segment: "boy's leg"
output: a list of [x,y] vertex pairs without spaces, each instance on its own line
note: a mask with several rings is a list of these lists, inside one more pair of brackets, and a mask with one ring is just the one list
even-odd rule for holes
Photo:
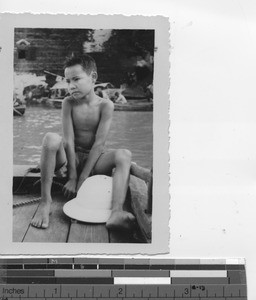
[[99,159],[94,168],[94,174],[103,174],[110,175],[114,167],[115,171],[113,177],[113,192],[112,213],[109,219],[106,224],[107,228],[112,229],[118,228],[123,229],[129,229],[134,224],[135,218],[132,214],[123,210],[123,208],[129,183],[131,160],[131,154],[129,150],[121,149],[104,153]]
[[42,149],[40,165],[41,171],[41,200],[36,216],[32,219],[31,223],[34,227],[41,228],[47,228],[49,224],[49,220],[50,210],[52,200],[51,195],[51,189],[54,172],[55,168],[61,167],[66,161],[66,156],[63,144],[62,139],[58,134],[52,133],[47,133],[44,138],[42,145]]

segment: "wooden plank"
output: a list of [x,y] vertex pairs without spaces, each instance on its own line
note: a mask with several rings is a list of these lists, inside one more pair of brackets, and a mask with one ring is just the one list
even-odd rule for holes
[[109,243],[109,237],[107,228],[106,228],[105,224],[93,224],[80,222],[73,220],[72,220],[69,234],[68,239],[68,243]]
[[[32,172],[27,173],[28,169],[38,167],[35,165],[14,165],[13,168],[13,176],[16,177],[22,177],[26,175],[26,177],[33,177],[40,178],[40,172],[36,173]],[[132,162],[130,171],[131,175],[133,175],[147,182],[151,179],[152,174],[150,170],[145,168],[141,167],[134,162]]]
[[16,177],[22,177],[26,175],[28,177],[36,177],[40,178],[40,172],[38,173],[31,173],[33,172],[27,173],[28,169],[33,168],[37,167],[35,166],[37,165],[14,165],[13,168],[13,176]]
[[33,184],[38,180],[40,179],[40,173],[27,173],[28,169],[36,166],[26,165],[14,165],[13,168],[13,194],[28,194],[36,192],[33,188]]
[[113,243],[132,243],[133,241],[133,237],[132,239],[133,233],[134,232],[124,232],[116,230],[113,230],[109,231],[110,242]]
[[145,239],[141,236],[140,229],[137,224],[131,231],[127,232],[109,230],[109,235],[110,243],[143,243]]
[[[13,208],[13,242],[22,242],[28,229],[30,225],[30,222],[36,211],[38,206],[38,202],[37,204],[31,204],[15,208]],[[20,196],[14,196],[13,199],[14,203],[18,203],[32,199],[33,197],[30,195],[23,196],[19,195]]]
[[54,197],[53,198],[52,209],[52,213],[50,216],[50,223],[48,229],[39,229],[34,227],[30,225],[24,240],[24,242],[50,242],[54,243],[59,242],[64,243],[67,241],[68,231],[69,233],[70,222],[69,218],[64,214],[63,210],[63,206],[65,202],[63,199],[63,196],[59,195]]
[[147,193],[147,187],[145,182],[133,176],[130,177],[130,182],[129,186],[131,195],[131,205],[132,209],[142,233],[146,241],[149,243],[151,242],[151,215],[146,213],[148,196]]
[[[37,166],[33,165],[14,165],[13,172],[13,193],[16,194],[25,194],[36,193],[40,193],[40,180],[41,176],[40,172],[38,173],[31,172],[27,173],[28,169],[32,168]],[[66,178],[59,178],[54,175],[53,178],[52,192],[60,191],[63,188],[58,184],[65,184],[66,180]],[[36,181],[38,183],[35,185]]]

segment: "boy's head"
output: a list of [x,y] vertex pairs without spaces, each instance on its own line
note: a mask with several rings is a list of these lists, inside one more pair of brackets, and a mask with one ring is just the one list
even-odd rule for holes
[[73,55],[67,59],[64,66],[65,70],[65,77],[69,85],[69,91],[72,96],[77,99],[83,98],[88,95],[94,93],[94,85],[97,79],[97,69],[96,64],[93,58],[88,55],[83,55],[79,56]]
[[81,65],[84,71],[89,75],[93,72],[97,73],[97,69],[95,60],[90,56],[86,54],[82,55],[78,55],[72,54],[71,56],[67,58],[64,65],[64,69],[71,67],[75,65]]

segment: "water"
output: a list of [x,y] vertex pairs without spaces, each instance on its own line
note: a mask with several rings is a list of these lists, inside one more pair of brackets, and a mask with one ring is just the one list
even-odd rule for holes
[[[14,164],[24,164],[29,165],[36,164],[40,161],[41,145],[43,136],[48,132],[62,133],[61,126],[61,110],[55,108],[38,106],[34,107],[27,107],[24,117],[14,117],[13,124],[14,154]],[[116,111],[114,115],[112,124],[106,145],[108,148],[115,149],[122,148],[129,149],[132,153],[133,157],[132,160],[141,166],[151,168],[153,156],[153,137],[152,132],[153,116],[152,112],[122,112]]]

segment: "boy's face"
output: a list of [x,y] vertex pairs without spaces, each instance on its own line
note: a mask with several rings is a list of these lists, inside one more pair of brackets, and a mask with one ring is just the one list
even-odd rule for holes
[[76,99],[80,99],[86,96],[92,91],[93,91],[93,87],[95,82],[95,78],[96,78],[95,72],[91,72],[90,76],[85,72],[82,66],[78,64],[78,65],[71,66],[66,68],[65,71],[65,77],[68,84],[69,84],[68,89],[71,95]]

